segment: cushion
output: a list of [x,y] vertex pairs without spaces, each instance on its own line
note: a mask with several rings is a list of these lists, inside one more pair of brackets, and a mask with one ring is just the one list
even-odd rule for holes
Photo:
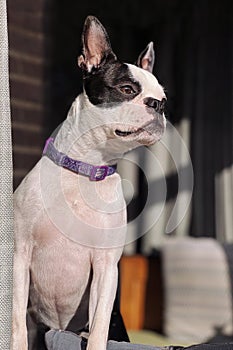
[[171,238],[165,240],[162,250],[165,299],[164,329],[166,336],[181,342],[188,343],[194,343],[203,342],[214,336],[216,329],[220,329],[223,334],[232,334],[232,304],[230,280],[227,261],[223,248],[216,240],[209,238]]

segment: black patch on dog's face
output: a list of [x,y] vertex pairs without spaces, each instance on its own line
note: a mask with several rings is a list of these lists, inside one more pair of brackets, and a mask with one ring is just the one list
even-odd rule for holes
[[93,68],[91,72],[84,72],[84,88],[89,99],[92,104],[101,107],[111,106],[123,103],[123,102],[132,100],[142,91],[141,87],[138,81],[135,80],[130,71],[129,67],[125,64],[117,60],[109,60],[109,61],[97,68]]

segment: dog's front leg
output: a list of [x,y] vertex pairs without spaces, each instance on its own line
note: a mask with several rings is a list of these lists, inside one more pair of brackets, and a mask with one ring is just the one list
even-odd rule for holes
[[93,265],[93,279],[91,287],[89,310],[89,334],[87,350],[106,350],[107,341],[111,314],[115,297],[117,286],[117,280],[118,274],[117,263],[107,262],[109,261],[103,261],[99,260],[96,265],[97,266]]
[[13,301],[13,329],[11,346],[11,350],[27,350],[28,348],[27,336],[26,317],[29,289],[29,273],[28,260],[25,254],[20,254],[16,251],[14,258],[14,278]]

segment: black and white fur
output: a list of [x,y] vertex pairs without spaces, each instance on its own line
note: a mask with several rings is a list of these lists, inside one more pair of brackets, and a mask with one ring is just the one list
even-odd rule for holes
[[[121,188],[121,180],[117,173],[95,183],[86,178],[59,167],[46,157],[43,157],[23,181],[15,192],[15,244],[14,279],[13,336],[11,350],[27,350],[26,309],[30,298],[30,312],[35,320],[55,329],[65,329],[76,312],[79,319],[80,329],[89,324],[88,350],[105,350],[111,313],[117,285],[117,265],[123,249],[127,220],[124,200]],[[137,65],[122,63],[113,52],[105,29],[95,17],[88,17],[85,22],[82,40],[83,44],[83,51],[77,61],[82,70],[84,91],[74,101],[68,115],[56,137],[55,145],[59,151],[69,154],[70,157],[96,165],[112,165],[123,154],[133,148],[143,145],[151,145],[160,139],[165,129],[165,119],[161,108],[158,114],[158,103],[165,99],[164,91],[152,73],[154,58],[153,44],[151,42],[137,60]],[[88,311],[82,306],[88,304]]]

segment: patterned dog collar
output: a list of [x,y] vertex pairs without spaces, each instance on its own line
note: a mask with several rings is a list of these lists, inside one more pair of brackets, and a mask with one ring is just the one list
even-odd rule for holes
[[110,166],[96,166],[80,161],[75,160],[69,157],[63,153],[58,151],[55,147],[53,142],[55,138],[51,137],[47,139],[43,152],[43,156],[47,156],[50,159],[57,165],[70,170],[81,175],[86,176],[92,181],[99,181],[104,180],[106,176],[109,176],[115,173],[117,167],[116,165]]

